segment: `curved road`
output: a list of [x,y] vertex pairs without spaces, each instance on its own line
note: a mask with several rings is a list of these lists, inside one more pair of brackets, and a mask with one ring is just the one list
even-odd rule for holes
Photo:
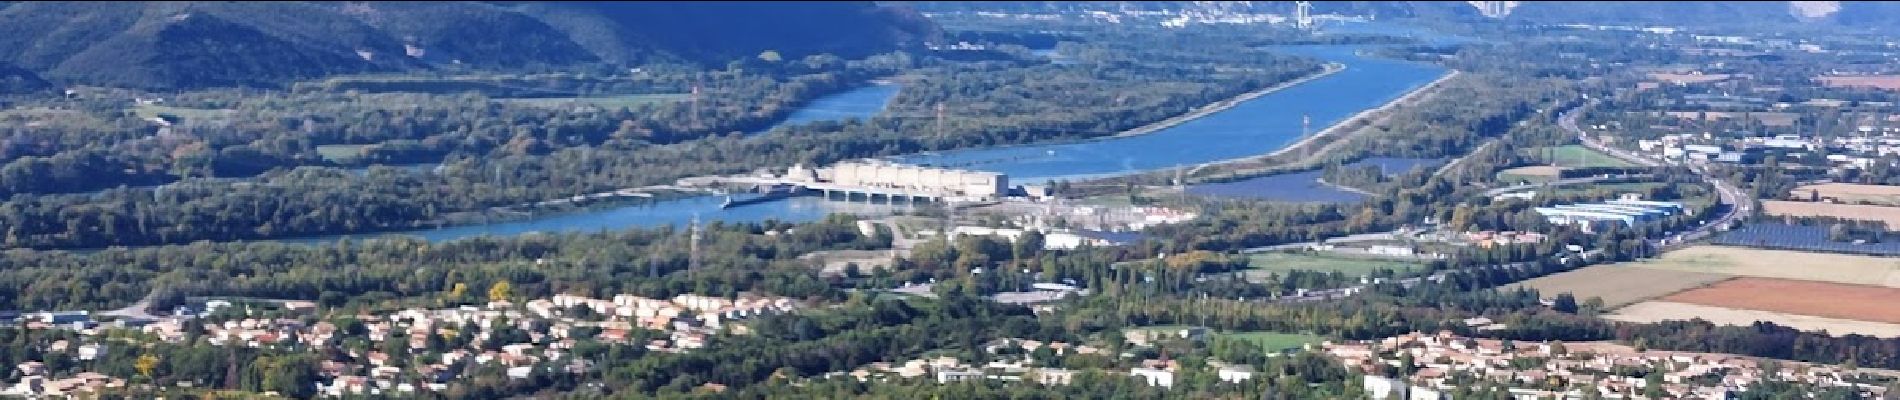
[[[1652,246],[1662,249],[1702,239],[1711,235],[1718,229],[1722,229],[1743,216],[1751,214],[1754,206],[1753,199],[1739,188],[1725,180],[1713,176],[1703,163],[1690,162],[1688,167],[1716,189],[1720,202],[1731,205],[1725,214],[1710,219],[1691,230],[1672,236],[1661,241],[1651,241]],[[1603,144],[1579,128],[1575,123],[1578,117],[1577,110],[1596,105],[1599,101],[1593,99],[1589,105],[1561,113],[1558,123],[1561,128],[1576,135],[1583,145],[1592,149],[1638,165],[1654,167],[1666,165],[1664,163]]]
[[1587,177],[1562,179],[1541,183],[1524,184],[1492,189],[1482,192],[1485,197],[1492,197],[1507,193],[1538,188],[1560,186],[1585,183],[1593,183],[1617,179],[1638,179],[1654,176],[1649,174],[1617,174],[1615,175],[1603,175]]

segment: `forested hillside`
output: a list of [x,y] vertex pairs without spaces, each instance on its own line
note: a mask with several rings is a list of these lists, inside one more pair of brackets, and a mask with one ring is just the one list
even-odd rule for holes
[[[1861,29],[1891,29],[1900,19],[1900,5],[1877,1],[1803,2],[1799,3],[1839,3],[1806,5],[1808,11],[1798,11],[1793,2],[1630,1],[1523,1],[1501,18],[1506,21],[1540,23],[1573,23],[1684,26],[1754,26],[1764,24],[1785,24],[1792,26],[1846,27]],[[1132,11],[1191,10],[1206,12],[1292,13],[1295,1],[1219,2],[1179,1],[1156,2],[1110,1],[1061,2],[1053,1],[963,2],[929,1],[890,1],[883,4],[910,7],[927,12],[961,12],[982,10],[1004,12]],[[1486,19],[1475,6],[1461,1],[1417,1],[1395,2],[1341,1],[1312,3],[1312,12],[1316,14],[1339,14],[1374,17],[1380,19],[1415,19],[1448,22],[1468,22]]]
[[634,3],[377,2],[373,3],[287,2],[122,2],[118,3],[32,2],[0,5],[0,63],[11,63],[55,82],[155,89],[179,89],[224,86],[276,87],[292,81],[338,74],[463,69],[514,71],[602,63],[626,65],[655,61],[690,61],[716,67],[772,49],[789,58],[821,53],[855,56],[885,52],[913,44],[936,31],[929,22],[906,12],[865,2],[839,2],[792,8],[768,4]]
[[0,94],[26,93],[50,89],[50,84],[32,72],[12,65],[0,63]]

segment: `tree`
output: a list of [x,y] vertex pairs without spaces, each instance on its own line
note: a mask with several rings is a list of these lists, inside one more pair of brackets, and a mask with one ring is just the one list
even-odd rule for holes
[[1580,314],[1592,317],[1596,316],[1605,310],[1605,301],[1599,296],[1592,296],[1583,303],[1579,308]]
[[1555,311],[1572,314],[1577,313],[1579,306],[1574,296],[1570,293],[1566,292],[1557,295],[1553,301],[1552,307]]
[[1655,399],[1662,398],[1664,394],[1663,385],[1662,372],[1658,371],[1651,371],[1645,376],[1644,387],[1644,396],[1648,398]]
[[309,355],[292,356],[272,358],[266,368],[262,383],[262,389],[269,391],[275,391],[287,397],[296,398],[310,398],[316,394],[313,383],[318,377],[316,363]]
[[1447,222],[1448,227],[1454,231],[1465,231],[1472,221],[1473,217],[1473,210],[1467,205],[1459,204],[1454,210],[1451,216]]
[[488,297],[491,302],[500,301],[507,301],[511,294],[511,285],[509,281],[505,280],[501,280],[492,285],[488,291]]
[[153,377],[153,373],[158,365],[159,359],[156,355],[148,353],[139,356],[135,362],[134,367],[140,375],[149,379]]

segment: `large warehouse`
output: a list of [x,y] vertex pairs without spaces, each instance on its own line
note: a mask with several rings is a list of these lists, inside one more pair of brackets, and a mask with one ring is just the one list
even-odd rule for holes
[[1658,220],[1673,215],[1683,213],[1685,209],[1682,204],[1673,202],[1640,201],[1632,200],[1614,200],[1609,202],[1560,205],[1553,207],[1535,207],[1535,211],[1554,224],[1582,226],[1586,232],[1596,232],[1614,223],[1627,227]]
[[814,170],[799,165],[789,169],[785,178],[790,181],[807,183],[820,182],[843,186],[895,189],[924,193],[942,197],[998,198],[1008,194],[1007,176],[999,173],[913,166],[874,160],[843,162]]

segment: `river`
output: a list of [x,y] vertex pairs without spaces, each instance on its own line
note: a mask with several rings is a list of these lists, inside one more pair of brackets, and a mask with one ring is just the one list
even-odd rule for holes
[[[1366,195],[1326,185],[1320,182],[1323,170],[1315,170],[1277,174],[1229,182],[1193,185],[1187,189],[1190,194],[1203,196],[1293,202],[1356,202],[1364,199]],[[1391,176],[1402,174],[1416,167],[1438,165],[1446,160],[1439,159],[1381,158],[1369,158],[1345,165],[1349,169],[1371,164],[1379,166],[1384,175]]]
[[817,98],[811,102],[788,115],[785,119],[765,129],[749,133],[754,135],[764,133],[786,126],[829,120],[843,120],[852,118],[867,119],[881,112],[902,87],[893,83],[879,83]]
[[[1006,173],[1014,184],[1119,175],[1268,153],[1301,139],[1301,116],[1310,117],[1315,133],[1362,110],[1380,106],[1447,73],[1443,68],[1421,63],[1365,57],[1356,52],[1369,46],[1290,46],[1276,50],[1346,64],[1343,71],[1241,103],[1235,107],[1148,134],[1064,143],[976,149],[895,157],[900,161]],[[593,231],[682,224],[697,216],[701,221],[754,222],[771,219],[792,222],[816,220],[830,213],[886,214],[902,211],[903,207],[850,203],[803,197],[720,210],[721,197],[695,197],[592,211],[555,214],[508,222],[388,233],[349,235],[358,238],[389,235],[415,235],[435,242],[479,235],[511,235],[532,232]],[[894,85],[874,85],[820,98],[777,125],[853,117],[865,118],[879,112],[899,88]],[[283,240],[287,242],[317,243],[334,241],[338,236]],[[1353,27],[1352,31],[1393,33],[1376,27]]]
[[1364,110],[1377,107],[1433,80],[1446,72],[1443,68],[1421,63],[1364,57],[1355,53],[1366,46],[1326,46],[1288,46],[1280,51],[1346,64],[1348,68],[1335,74],[1268,94],[1216,113],[1146,135],[1066,143],[975,149],[897,157],[900,162],[938,165],[1006,173],[1013,183],[1035,183],[1063,179],[1072,180],[1129,174],[1263,154],[1298,141],[1302,135],[1302,116],[1311,117],[1311,130],[1315,132]]

